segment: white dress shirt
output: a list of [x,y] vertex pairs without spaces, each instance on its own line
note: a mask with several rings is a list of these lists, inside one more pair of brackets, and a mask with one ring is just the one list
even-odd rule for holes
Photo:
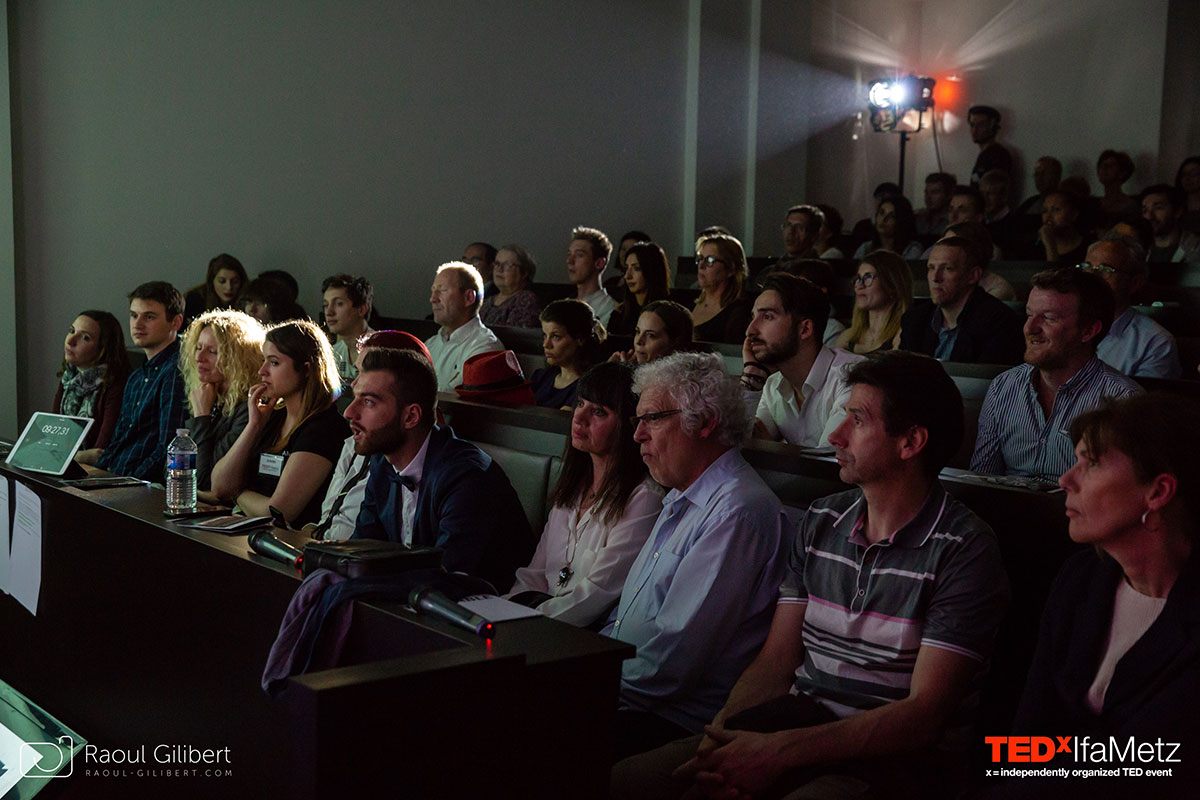
[[[321,521],[328,519],[339,496],[342,492],[346,482],[360,471],[367,461],[368,457],[355,454],[353,437],[348,437],[345,441],[336,463],[321,510]],[[347,540],[353,535],[358,514],[365,492],[366,474],[346,494],[324,537],[329,540]]]
[[493,332],[475,315],[469,321],[449,334],[444,327],[426,341],[426,346],[430,353],[438,380],[438,391],[449,392],[462,383],[462,365],[469,358],[483,352],[503,350],[503,346]]
[[581,299],[591,307],[595,315],[601,323],[607,326],[612,313],[616,305],[612,298],[602,286],[597,291]]
[[411,547],[413,539],[417,501],[423,469],[431,434],[426,435],[421,447],[418,452],[409,463],[401,470],[396,470],[398,475],[412,478],[416,486],[412,490],[402,484],[400,488],[402,499],[402,538],[405,545]]
[[848,400],[851,387],[846,383],[845,374],[848,367],[865,357],[845,350],[834,350],[822,346],[800,390],[804,400],[801,407],[792,385],[778,372],[768,377],[761,392],[743,392],[748,409],[756,409],[755,416],[771,437],[791,444],[808,447],[828,446],[829,436],[845,418],[845,404]]

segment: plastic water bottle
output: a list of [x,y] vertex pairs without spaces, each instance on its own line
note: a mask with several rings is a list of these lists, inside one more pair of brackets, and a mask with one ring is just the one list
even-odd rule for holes
[[166,498],[168,512],[177,513],[194,510],[196,505],[196,480],[198,448],[190,437],[188,429],[178,428],[176,437],[169,444],[167,450],[166,479]]

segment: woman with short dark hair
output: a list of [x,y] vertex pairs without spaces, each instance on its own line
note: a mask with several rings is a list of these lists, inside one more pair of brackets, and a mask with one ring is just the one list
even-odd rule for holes
[[592,368],[579,381],[570,437],[563,455],[562,471],[550,498],[552,509],[531,563],[517,572],[511,596],[551,617],[584,627],[603,620],[619,598],[627,574],[662,509],[661,492],[649,478],[633,435],[637,401],[631,390],[634,370],[628,365],[607,362]]
[[[1077,462],[1062,478],[1071,540],[1092,547],[1069,558],[1056,579],[1045,608],[1037,648],[1014,725],[1017,734],[1067,733],[1096,740],[1200,742],[1200,718],[1194,709],[1200,688],[1200,563],[1194,554],[1200,522],[1200,471],[1195,458],[1200,449],[1199,407],[1194,401],[1167,394],[1143,394],[1105,402],[1098,409],[1079,415],[1070,426]],[[1154,796],[1176,796],[1170,787],[1157,787]],[[1013,789],[1033,789],[1025,780]]]
[[575,405],[576,384],[580,376],[602,359],[601,346],[607,337],[607,332],[588,304],[569,297],[550,303],[540,316],[543,333],[543,348],[547,366],[534,371],[530,379],[537,405],[545,407],[572,410]]

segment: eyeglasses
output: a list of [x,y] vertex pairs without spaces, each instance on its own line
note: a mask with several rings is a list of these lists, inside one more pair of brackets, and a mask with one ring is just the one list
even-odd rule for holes
[[655,412],[652,412],[628,418],[631,424],[635,429],[640,423],[645,422],[648,426],[652,426],[656,423],[671,416],[682,413],[682,409],[674,409]]
[[864,288],[870,287],[874,282],[876,278],[876,273],[867,273],[865,274],[855,275],[852,280],[854,286],[856,287],[860,286]]
[[803,222],[785,222],[781,224],[781,230],[785,233],[798,230],[803,230],[807,229],[807,223]]
[[722,259],[711,256],[706,256],[702,257],[696,257],[695,262],[697,267],[706,266],[711,266],[714,264],[719,263],[728,266],[728,262]]
[[1076,265],[1076,268],[1084,271],[1102,275],[1109,274],[1122,274],[1123,271],[1104,263],[1093,264],[1088,262],[1083,262]]

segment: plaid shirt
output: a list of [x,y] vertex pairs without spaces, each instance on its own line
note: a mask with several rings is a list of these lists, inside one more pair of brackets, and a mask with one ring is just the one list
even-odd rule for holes
[[167,446],[187,416],[183,378],[178,368],[180,344],[178,339],[131,374],[126,383],[120,414],[112,440],[97,463],[97,467],[118,475],[126,475],[156,482],[163,482]]

